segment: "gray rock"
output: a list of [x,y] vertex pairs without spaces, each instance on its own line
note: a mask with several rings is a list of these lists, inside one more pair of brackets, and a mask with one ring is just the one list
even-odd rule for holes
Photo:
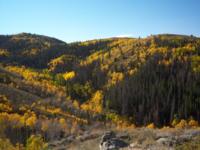
[[102,145],[100,145],[100,150],[118,150],[120,148],[126,147],[129,145],[127,143],[121,140],[116,138],[113,138],[109,140],[102,143]]
[[115,133],[111,131],[108,131],[102,136],[101,141],[102,142],[104,142],[112,138],[115,138],[116,137]]
[[114,132],[110,131],[108,132],[107,132],[102,136],[100,146],[100,150],[117,150],[121,148],[129,146],[128,145],[128,144],[119,138],[116,138],[116,136]]
[[157,143],[168,146],[175,146],[173,145],[179,144],[192,140],[192,138],[196,135],[196,132],[194,132],[195,134],[187,134],[189,133],[177,136],[162,137],[157,140]]
[[70,142],[74,141],[75,137],[74,135],[71,135],[67,137],[67,141]]
[[98,137],[98,134],[94,134],[90,133],[91,134],[88,133],[86,133],[82,135],[77,137],[76,139],[82,142],[84,141]]
[[163,145],[172,146],[176,143],[176,140],[172,138],[159,138],[156,142]]
[[117,138],[124,139],[130,139],[130,135],[129,137],[128,133],[124,132],[119,134],[118,133]]

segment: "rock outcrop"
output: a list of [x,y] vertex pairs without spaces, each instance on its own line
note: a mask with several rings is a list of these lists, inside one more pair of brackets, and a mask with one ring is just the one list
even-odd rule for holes
[[100,150],[119,150],[121,148],[126,147],[129,145],[121,139],[117,137],[116,136],[114,132],[110,131],[109,131],[107,132],[102,136],[100,144]]

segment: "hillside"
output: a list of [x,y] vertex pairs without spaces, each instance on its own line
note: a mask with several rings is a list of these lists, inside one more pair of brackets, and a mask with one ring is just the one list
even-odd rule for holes
[[132,128],[150,125],[150,128],[168,126],[172,128],[186,128],[197,127],[200,119],[200,38],[192,36],[165,34],[157,35],[153,35],[146,38],[111,38],[81,42],[67,43],[50,37],[33,34],[23,33],[15,35],[0,35],[0,127],[0,137],[6,137],[15,145],[18,143],[25,145],[28,138],[33,134],[39,134],[47,142],[60,139],[71,135],[78,136],[86,131],[95,129],[96,125],[107,128],[117,128],[124,129],[130,127]]

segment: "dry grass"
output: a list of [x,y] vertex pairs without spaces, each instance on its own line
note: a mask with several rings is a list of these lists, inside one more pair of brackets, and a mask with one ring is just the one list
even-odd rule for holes
[[67,148],[67,149],[74,150],[99,150],[100,137],[98,138],[96,138],[84,141],[85,142],[76,141],[70,144]]
[[175,149],[178,150],[200,150],[200,136],[196,137],[192,140],[190,141],[177,146],[176,147]]

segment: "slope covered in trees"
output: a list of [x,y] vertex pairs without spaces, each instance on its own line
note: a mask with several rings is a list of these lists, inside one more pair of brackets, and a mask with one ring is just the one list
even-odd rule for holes
[[[11,142],[16,144],[17,142],[25,144],[29,137],[29,141],[34,138],[30,136],[33,133],[40,133],[47,141],[53,138],[65,136],[71,132],[84,130],[85,127],[99,121],[103,124],[106,122],[123,125],[135,124],[137,126],[146,125],[152,123],[157,126],[170,125],[175,126],[182,119],[195,122],[195,124],[199,124],[193,120],[200,121],[200,39],[194,36],[172,35],[167,34],[161,35],[150,36],[146,38],[113,38],[71,43],[65,43],[56,39],[44,36],[23,33],[18,35],[0,36],[0,109],[1,113],[0,120],[1,125],[5,125],[0,132],[1,136],[9,138]],[[11,126],[14,122],[18,125],[14,128]],[[41,137],[35,137],[37,140]],[[73,125],[74,128],[69,128]],[[57,130],[50,130],[53,128]]]

